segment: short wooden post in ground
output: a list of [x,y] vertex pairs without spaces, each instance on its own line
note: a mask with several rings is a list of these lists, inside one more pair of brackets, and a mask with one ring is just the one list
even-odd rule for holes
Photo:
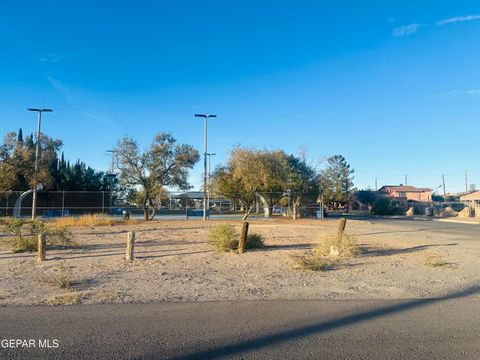
[[126,260],[133,261],[134,259],[134,252],[135,236],[135,232],[133,231],[129,231],[127,235],[127,243],[126,256]]
[[340,236],[343,235],[346,227],[347,219],[345,218],[341,218],[340,221],[338,228],[338,232],[336,233]]
[[46,241],[47,237],[45,233],[42,233],[38,235],[38,249],[37,262],[42,262],[46,260]]
[[242,228],[239,244],[238,248],[238,252],[239,254],[243,254],[245,252],[246,244],[248,236],[249,224],[248,222],[244,222]]

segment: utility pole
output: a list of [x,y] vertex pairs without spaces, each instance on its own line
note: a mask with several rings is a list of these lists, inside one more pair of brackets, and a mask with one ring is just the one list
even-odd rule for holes
[[54,110],[48,109],[29,108],[26,110],[36,112],[38,113],[38,124],[35,154],[34,172],[33,187],[32,212],[32,220],[35,220],[36,216],[37,196],[38,186],[37,182],[39,155],[40,150],[41,120],[41,116],[42,112],[51,112]]
[[469,171],[465,170],[465,193],[466,195],[469,191],[468,190],[468,172]]
[[405,175],[405,186],[408,186],[408,175]]
[[203,221],[207,221],[207,184],[207,176],[208,178],[207,169],[207,134],[208,118],[215,118],[218,116],[211,114],[196,114],[193,116],[197,117],[205,119],[204,120],[204,169],[203,184],[204,188],[203,197]]
[[446,190],[445,181],[445,177],[442,173],[442,182],[444,197],[444,202],[446,202]]
[[377,178],[375,178],[375,191],[378,191],[378,187]]

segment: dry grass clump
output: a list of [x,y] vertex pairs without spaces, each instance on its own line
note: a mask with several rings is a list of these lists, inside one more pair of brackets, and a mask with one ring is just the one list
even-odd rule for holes
[[[208,243],[214,247],[217,251],[224,252],[234,251],[238,249],[239,243],[240,234],[233,225],[229,224],[221,224],[216,226],[211,229],[208,235]],[[248,235],[246,243],[246,249],[263,248],[264,246],[264,240],[262,236],[256,233],[252,233]]]
[[50,305],[65,305],[63,306],[71,305],[75,305],[81,303],[82,301],[83,300],[87,298],[89,294],[89,292],[85,291],[72,291],[63,294],[52,297],[46,300],[45,299],[45,304]]
[[454,267],[452,263],[447,262],[446,260],[439,256],[430,256],[432,257],[428,257],[425,262],[425,266],[436,268],[452,268]]
[[351,258],[356,256],[361,253],[361,249],[357,241],[350,236],[345,234],[338,234],[334,236],[324,236],[318,239],[316,245],[313,250],[313,254],[317,256],[329,256],[339,258]]
[[294,259],[297,268],[314,271],[323,271],[332,270],[340,259],[345,259],[352,258],[359,255],[361,252],[361,248],[355,239],[345,234],[338,234],[335,236],[324,236],[317,240],[317,243],[310,254],[308,254],[301,256],[295,256]]
[[108,226],[116,225],[119,221],[108,216],[103,214],[94,214],[92,215],[83,215],[79,217],[66,217],[60,218],[53,220],[51,224],[53,228],[78,227],[85,227]]
[[67,266],[64,260],[59,266],[53,269],[53,271],[43,275],[34,279],[38,282],[46,284],[50,286],[55,287],[61,289],[71,289],[73,285],[77,284],[77,282],[73,281],[71,277],[71,270]]

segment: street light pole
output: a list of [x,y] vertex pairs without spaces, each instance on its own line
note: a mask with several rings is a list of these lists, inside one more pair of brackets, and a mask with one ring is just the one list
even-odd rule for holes
[[32,220],[35,220],[36,216],[37,194],[38,189],[37,188],[38,185],[37,182],[38,167],[40,147],[41,122],[41,116],[42,112],[51,112],[54,110],[48,109],[29,108],[26,110],[36,112],[38,113],[38,123],[36,145],[35,153],[34,172],[33,188],[32,211]]
[[216,156],[216,153],[207,153],[208,159],[208,181],[207,179],[208,187],[209,187],[207,193],[207,208],[210,209],[210,198],[211,176],[211,158],[212,156]]
[[203,181],[204,185],[203,208],[203,220],[207,222],[207,175],[208,177],[207,170],[207,134],[208,118],[216,118],[216,115],[210,114],[195,114],[195,117],[203,118],[204,120],[204,174]]

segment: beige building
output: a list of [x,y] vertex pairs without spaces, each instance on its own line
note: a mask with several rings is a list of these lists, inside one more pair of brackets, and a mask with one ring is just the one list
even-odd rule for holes
[[460,197],[460,201],[467,206],[474,209],[476,217],[480,217],[480,191],[474,191],[476,192],[469,193],[464,195]]

